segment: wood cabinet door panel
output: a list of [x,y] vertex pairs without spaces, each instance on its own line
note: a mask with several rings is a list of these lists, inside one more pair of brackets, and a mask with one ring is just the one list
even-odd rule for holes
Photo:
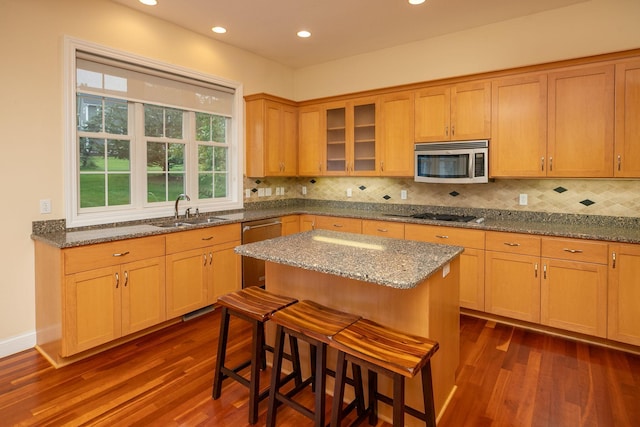
[[400,239],[404,239],[405,235],[404,229],[405,225],[401,223],[385,221],[367,220],[362,220],[362,233],[364,234]]
[[544,257],[603,264],[607,264],[608,254],[608,247],[606,242],[591,241],[580,239],[572,239],[545,237],[542,240],[542,256]]
[[208,303],[212,304],[216,302],[219,296],[239,290],[242,286],[241,256],[235,253],[234,247],[240,245],[239,241],[216,246],[212,248],[212,263],[210,267],[210,285],[208,289]]
[[326,149],[322,131],[324,127],[323,115],[319,106],[303,108],[299,110],[298,165],[298,174],[301,176],[318,176],[322,174],[325,161],[324,156]]
[[640,119],[640,64],[640,60],[634,59],[616,65],[616,104],[615,109],[616,125],[615,129],[614,172],[615,177],[640,177]]
[[196,249],[167,255],[166,260],[166,293],[167,297],[166,301],[167,319],[172,319],[203,307],[207,305],[207,268],[210,262],[207,249]]
[[300,232],[300,222],[299,215],[288,215],[281,218],[282,223],[282,227],[281,236],[285,236],[293,234]]
[[560,177],[613,177],[614,100],[614,65],[607,65],[549,73],[548,148],[548,165],[547,176]]
[[608,284],[608,331],[607,338],[634,345],[640,346],[640,245],[619,244],[610,246],[610,261]]
[[346,218],[326,216],[316,216],[315,221],[315,229],[320,229],[338,231],[350,233],[355,233],[359,234],[362,233],[362,220],[354,218]]
[[451,92],[451,107],[452,105],[450,140],[458,139],[462,140],[488,138],[490,137],[491,105],[491,83],[487,81],[485,82],[474,82],[456,85]]
[[540,278],[539,257],[490,251],[486,251],[485,258],[486,262],[485,267],[486,278],[485,283],[485,310],[490,313],[536,323],[540,321]]
[[485,291],[484,287],[485,279],[485,251],[479,249],[465,248],[464,252],[460,256],[460,306],[466,308],[482,311],[485,311]]
[[265,126],[264,133],[265,145],[264,150],[265,176],[277,176],[282,175],[282,141],[285,136],[283,126],[283,112],[280,104],[268,101],[265,104]]
[[116,266],[87,271],[66,276],[63,293],[64,299],[62,312],[64,316],[63,331],[62,356],[66,357],[111,341],[121,336],[121,320],[120,287],[125,282],[120,273],[120,268]]
[[179,252],[196,248],[202,248],[213,245],[241,239],[241,233],[240,224],[228,224],[197,229],[168,234],[166,237],[166,250],[167,254]]
[[489,250],[499,252],[508,252],[514,254],[519,254],[536,256],[540,256],[541,250],[541,238],[538,236],[515,233],[501,232],[494,232],[490,231],[486,233],[486,249]]
[[379,165],[381,176],[413,177],[414,173],[414,101],[412,93],[402,93],[380,97],[380,115],[381,129]]
[[480,230],[473,230],[460,228],[413,224],[405,224],[405,235],[408,239],[433,243],[437,243],[481,249],[485,249],[485,232]]
[[417,91],[415,95],[414,105],[415,109],[415,129],[414,134],[415,142],[428,142],[450,140],[450,129],[451,93],[449,87],[434,87]]
[[607,265],[542,258],[543,276],[541,287],[541,323],[546,325],[580,333],[606,338],[607,326]]
[[124,281],[121,287],[122,321],[122,334],[124,335],[136,332],[163,322],[166,318],[165,268],[165,257],[158,257],[123,265],[121,270]]
[[492,107],[490,153],[490,176],[495,177],[532,177],[545,176],[544,160],[547,152],[547,75],[536,74],[531,76],[499,79],[492,82]]

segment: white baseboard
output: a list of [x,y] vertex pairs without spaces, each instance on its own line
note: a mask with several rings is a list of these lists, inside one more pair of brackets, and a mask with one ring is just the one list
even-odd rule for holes
[[12,337],[0,341],[0,358],[8,356],[31,348],[35,347],[36,343],[36,335],[35,331],[21,335]]

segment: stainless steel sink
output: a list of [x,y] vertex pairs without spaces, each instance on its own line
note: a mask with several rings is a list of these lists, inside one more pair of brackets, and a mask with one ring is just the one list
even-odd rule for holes
[[204,218],[194,218],[182,221],[185,223],[191,225],[211,224],[227,220],[225,218],[213,217],[208,217]]
[[169,223],[156,224],[157,227],[164,228],[174,228],[192,226],[195,224],[184,222],[167,222]]

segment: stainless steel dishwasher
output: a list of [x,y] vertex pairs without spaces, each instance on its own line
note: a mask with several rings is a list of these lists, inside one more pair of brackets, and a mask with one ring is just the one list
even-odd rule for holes
[[[261,241],[281,236],[282,226],[282,222],[280,218],[273,218],[271,219],[247,222],[242,223],[242,244]],[[243,287],[256,286],[264,287],[265,283],[265,262],[251,257],[242,257]]]

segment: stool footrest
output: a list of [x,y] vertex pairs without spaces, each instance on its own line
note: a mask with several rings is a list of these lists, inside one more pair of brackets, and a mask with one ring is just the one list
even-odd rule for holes
[[[405,404],[404,407],[404,411],[408,414],[423,421],[427,420],[426,414],[423,412],[409,406]],[[388,396],[378,392],[376,392],[375,397],[380,401],[388,405],[393,407],[394,403],[393,399]],[[372,408],[367,408],[368,412]]]

